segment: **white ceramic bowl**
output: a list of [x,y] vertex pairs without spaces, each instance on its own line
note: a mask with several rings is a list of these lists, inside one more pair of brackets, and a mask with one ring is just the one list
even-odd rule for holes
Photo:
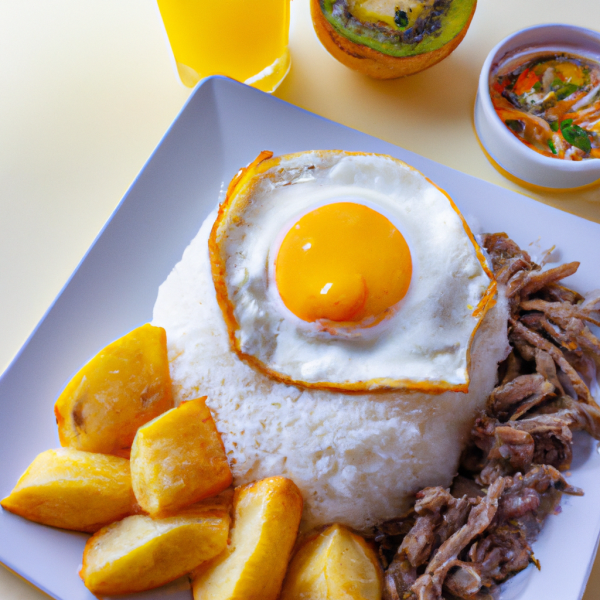
[[600,60],[600,33],[575,26],[556,24],[549,24],[526,28],[507,37],[491,50],[481,71],[475,108],[475,128],[480,141],[489,155],[498,165],[518,179],[530,184],[550,188],[563,189],[584,186],[600,180],[600,159],[587,159],[580,161],[562,160],[543,156],[528,147],[512,134],[494,110],[489,92],[489,74],[493,66],[509,52],[534,46],[544,46],[559,47],[568,52]]

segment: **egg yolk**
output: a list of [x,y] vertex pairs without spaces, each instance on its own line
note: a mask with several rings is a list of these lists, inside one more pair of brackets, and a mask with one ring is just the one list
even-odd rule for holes
[[280,247],[275,264],[275,277],[280,296],[289,310],[304,321],[313,322],[319,318],[338,322],[348,321],[357,322],[369,317],[376,317],[401,300],[408,290],[412,274],[412,263],[409,247],[399,230],[384,216],[369,207],[354,202],[339,202],[320,207],[304,215],[287,233]]

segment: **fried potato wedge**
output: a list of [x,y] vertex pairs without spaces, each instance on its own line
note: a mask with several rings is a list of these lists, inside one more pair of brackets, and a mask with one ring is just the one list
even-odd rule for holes
[[137,508],[131,485],[129,461],[119,457],[85,452],[69,448],[61,448],[46,451],[37,456],[19,480],[9,496],[0,502],[3,508],[30,520],[55,527],[85,532],[94,532],[106,525],[136,512]]
[[85,547],[80,575],[86,586],[93,594],[106,595],[133,593],[158,587],[176,579],[223,552],[227,545],[230,519],[228,510],[217,503],[201,503],[187,508],[176,516],[155,520],[145,515],[131,516],[103,528],[90,538]]
[[306,541],[300,548],[292,560],[282,589],[281,600],[297,600],[310,598],[312,600],[337,600],[341,598],[349,600],[380,600],[382,595],[382,575],[377,555],[364,539],[340,525],[333,525],[318,535]]
[[218,493],[231,485],[232,477],[222,441],[204,397],[183,403],[177,408],[170,410],[144,425],[138,430],[132,446],[131,459],[132,486],[140,506],[153,517],[163,516]]
[[58,425],[61,445],[87,451],[114,455],[129,458],[131,445],[139,427],[172,407],[173,403],[166,344],[165,329],[145,324],[110,344],[89,361],[69,382],[55,404],[55,413]]
[[195,600],[274,600],[278,597],[287,566],[296,538],[302,512],[303,501],[299,490],[291,480],[281,477],[274,477],[236,488],[234,496],[234,517],[230,543],[225,551],[213,560],[201,565],[193,574],[193,592]]

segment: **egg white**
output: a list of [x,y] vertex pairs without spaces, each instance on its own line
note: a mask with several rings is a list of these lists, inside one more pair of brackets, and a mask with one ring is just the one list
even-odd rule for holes
[[[219,247],[225,263],[225,286],[237,325],[235,336],[240,352],[252,357],[269,371],[297,383],[344,385],[382,380],[425,382],[445,382],[452,385],[468,384],[468,352],[472,338],[481,318],[472,315],[492,281],[481,264],[461,218],[446,196],[417,171],[390,157],[332,152],[309,152],[282,158],[276,166],[264,173],[234,198],[235,208],[244,207],[236,215],[235,226],[223,221],[219,226],[227,228]],[[409,245],[414,268],[409,290],[392,315],[374,327],[323,328],[323,323],[306,323],[291,313],[282,302],[277,290],[273,271],[279,245],[289,229],[302,215],[319,206],[350,199],[379,211],[399,229]]]

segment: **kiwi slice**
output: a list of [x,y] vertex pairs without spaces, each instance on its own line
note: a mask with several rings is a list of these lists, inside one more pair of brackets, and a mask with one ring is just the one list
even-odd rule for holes
[[440,61],[453,51],[465,35],[475,10],[477,0],[384,0],[313,0],[311,5],[313,21],[318,36],[329,51],[344,64],[369,75],[380,78],[391,78],[418,72]]

